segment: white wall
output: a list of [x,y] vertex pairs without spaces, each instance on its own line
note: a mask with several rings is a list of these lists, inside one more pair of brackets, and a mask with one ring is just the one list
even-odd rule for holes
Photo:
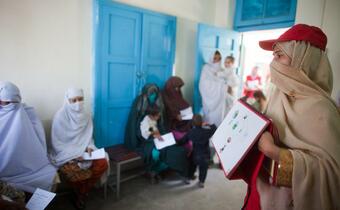
[[233,25],[233,21],[235,5],[235,1],[233,0],[216,0],[215,18],[214,24],[219,27],[223,27],[225,28],[232,29]]
[[335,98],[337,94],[340,90],[340,46],[339,42],[340,32],[340,23],[339,25],[340,17],[340,0],[298,0],[298,4],[296,18],[296,23],[304,23],[321,27],[326,34],[328,38],[327,51],[328,55],[333,71],[333,92],[332,96]]
[[24,101],[35,107],[40,117],[43,121],[44,125],[48,127],[53,115],[62,104],[65,89],[70,86],[76,86],[85,88],[87,103],[89,107],[92,84],[92,56],[92,5],[91,0],[26,0],[22,1],[10,0],[0,0],[0,80],[6,80],[11,81],[18,85],[21,90]]
[[185,81],[185,85],[182,91],[185,98],[191,102],[193,101],[194,81],[195,62],[196,54],[195,55],[196,49],[196,40],[197,26],[197,22],[188,20],[183,18],[178,18],[177,21],[176,47],[177,48],[176,52],[175,63],[175,74],[180,77]]
[[333,93],[332,95],[334,99],[338,93],[339,96],[340,90],[340,46],[339,42],[340,34],[340,1],[338,0],[327,0],[326,2],[325,13],[322,27],[326,34],[327,34],[328,40],[328,55],[333,71]]
[[215,15],[216,0],[116,0],[116,1],[131,5],[156,11],[186,19],[198,22],[210,23],[213,24],[215,20]]

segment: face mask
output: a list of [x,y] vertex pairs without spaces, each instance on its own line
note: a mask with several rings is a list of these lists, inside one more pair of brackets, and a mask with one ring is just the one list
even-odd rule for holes
[[74,111],[79,112],[83,110],[84,108],[84,102],[78,102],[70,104],[69,105],[70,109]]
[[148,96],[148,99],[150,103],[155,103],[155,102],[157,98],[157,94],[154,92]]
[[16,109],[16,108],[18,104],[16,103],[11,103],[7,105],[0,105],[0,110],[3,111],[8,112],[13,110]]

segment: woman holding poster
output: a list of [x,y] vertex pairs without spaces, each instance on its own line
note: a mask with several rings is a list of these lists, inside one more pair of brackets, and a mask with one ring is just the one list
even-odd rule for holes
[[327,40],[326,35],[317,27],[302,24],[298,24],[291,28],[275,40],[260,41],[260,48],[273,51],[274,58],[270,65],[272,80],[275,88],[269,100],[265,114],[271,118],[278,129],[279,135],[279,142],[274,142],[272,135],[267,132],[261,136],[258,148],[268,157],[278,162],[277,186],[271,185],[259,177],[256,184],[262,210],[271,209],[340,209],[339,195],[340,189],[340,116],[335,103],[331,97],[333,79],[331,66],[325,51]]

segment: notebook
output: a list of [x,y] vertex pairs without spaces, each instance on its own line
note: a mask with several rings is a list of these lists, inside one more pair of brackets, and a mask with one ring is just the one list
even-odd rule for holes
[[[245,179],[246,174],[245,173],[240,171],[242,161],[248,156],[253,156],[259,153],[256,143],[260,136],[267,128],[270,125],[271,121],[244,102],[239,99],[232,108],[216,131],[212,138],[212,143],[220,160],[223,169],[225,174],[228,179],[236,179],[241,178]],[[248,170],[252,170],[247,166],[246,172],[248,174]]]

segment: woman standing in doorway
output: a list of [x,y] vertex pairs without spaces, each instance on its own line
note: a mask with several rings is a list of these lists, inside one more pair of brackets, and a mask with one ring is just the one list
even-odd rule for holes
[[279,162],[277,181],[277,186],[270,185],[259,176],[257,180],[257,188],[260,198],[260,205],[262,210],[271,209],[316,209],[340,209],[339,195],[340,191],[340,116],[335,104],[331,98],[332,84],[333,80],[331,67],[325,52],[327,37],[319,28],[298,23],[275,40],[260,41],[260,45],[263,49],[273,51],[274,58],[270,65],[272,80],[275,88],[269,100],[267,109],[265,113],[271,118],[278,129],[279,135],[279,142],[274,142],[272,134],[266,132],[261,136],[258,147],[267,157]]
[[212,58],[210,62],[204,65],[201,74],[199,84],[199,89],[202,99],[203,113],[204,121],[210,124],[214,124],[219,127],[223,119],[225,111],[226,105],[226,99],[228,91],[228,86],[223,79],[219,78],[217,74],[219,72],[221,72],[221,54],[219,51],[215,51]]

